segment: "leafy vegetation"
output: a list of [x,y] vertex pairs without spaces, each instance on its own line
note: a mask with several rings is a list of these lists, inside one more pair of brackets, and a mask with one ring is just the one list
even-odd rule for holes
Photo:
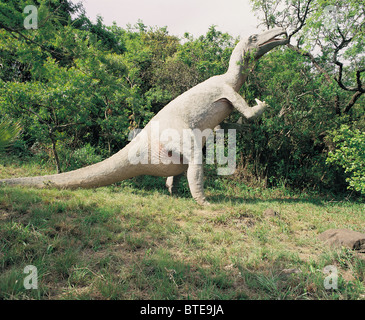
[[[10,152],[21,157],[35,158],[42,163],[54,163],[57,172],[72,170],[83,163],[76,159],[85,146],[95,155],[95,161],[109,156],[128,144],[128,135],[132,129],[143,127],[157,112],[176,96],[209,77],[226,71],[230,54],[237,40],[211,26],[206,35],[195,38],[187,33],[183,41],[168,33],[166,28],[150,28],[141,21],[124,29],[116,25],[106,26],[100,16],[95,24],[87,18],[81,4],[75,5],[64,0],[40,0],[26,2],[6,1],[1,4],[0,17],[0,111],[23,128],[21,136]],[[351,130],[364,131],[364,113],[363,80],[364,58],[363,54],[364,16],[361,5],[356,2],[300,0],[278,5],[273,1],[252,1],[253,7],[267,26],[285,26],[288,30],[291,41],[288,46],[272,51],[259,60],[254,71],[248,78],[241,92],[249,103],[254,104],[255,97],[267,101],[271,108],[263,117],[245,130],[238,133],[238,165],[237,178],[244,182],[260,181],[267,186],[277,186],[285,183],[288,187],[344,193],[347,189],[346,174],[340,165],[330,165],[326,160],[332,144],[330,132],[339,129],[343,123]],[[32,3],[38,8],[38,28],[26,30],[22,23],[26,16],[23,11],[24,5]],[[324,12],[330,7],[336,8],[336,28],[326,20]],[[237,121],[241,115],[235,111],[227,121]]]
[[365,194],[365,132],[361,132],[360,130],[351,131],[348,126],[344,125],[337,131],[333,132],[333,140],[336,145],[335,151],[329,153],[329,156],[327,160],[330,163],[335,163],[341,165],[349,175],[347,179],[350,188]]
[[0,152],[3,152],[7,146],[8,146],[16,139],[20,132],[20,129],[18,125],[3,121],[4,122],[0,122]]
[[[334,250],[320,245],[317,235],[328,228],[348,228],[364,233],[364,174],[365,108],[364,3],[357,1],[291,0],[287,1],[251,0],[253,8],[266,27],[281,26],[288,29],[290,44],[272,51],[260,59],[240,92],[252,106],[255,98],[266,101],[270,107],[261,118],[237,131],[237,171],[230,177],[216,177],[214,165],[206,166],[206,189],[213,206],[207,210],[196,205],[191,198],[186,180],[181,180],[179,198],[170,197],[164,187],[164,179],[147,177],[131,179],[112,186],[95,190],[62,191],[0,186],[0,299],[293,299],[364,299],[364,260],[361,254],[345,249]],[[237,40],[212,26],[205,35],[195,38],[187,33],[182,40],[170,34],[166,28],[148,27],[141,21],[125,28],[116,25],[106,26],[100,16],[95,24],[87,18],[82,5],[63,0],[14,1],[0,1],[0,148],[17,135],[16,123],[22,129],[16,140],[0,156],[0,178],[46,174],[68,171],[97,162],[117,152],[127,144],[130,130],[142,127],[173,98],[209,77],[226,72],[230,55]],[[39,290],[26,290],[22,283],[24,266],[37,265],[39,278]],[[339,286],[337,290],[325,290],[323,267],[335,265],[339,271]],[[23,10],[29,3],[38,7],[38,29],[25,29],[23,23],[27,15]],[[235,111],[226,122],[237,122],[242,115]],[[278,215],[266,217],[263,212],[268,208],[274,208]]]

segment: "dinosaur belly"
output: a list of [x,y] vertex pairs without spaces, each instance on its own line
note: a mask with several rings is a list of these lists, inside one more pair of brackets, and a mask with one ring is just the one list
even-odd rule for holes
[[230,115],[233,110],[234,109],[232,105],[228,100],[223,98],[211,104],[207,110],[201,116],[199,122],[196,123],[196,127],[200,129],[201,130],[207,129],[208,128],[213,130],[216,126],[220,124],[224,119]]
[[152,170],[155,171],[155,175],[169,176],[179,174],[184,171],[185,167],[184,166],[184,158],[180,150],[177,151],[167,145],[160,142],[156,147],[151,149],[151,163],[158,163],[158,167],[153,167]]
[[[151,136],[146,138],[150,141],[148,143],[144,143],[138,144],[140,148],[138,150],[138,158],[130,158],[134,160],[137,159],[138,163],[136,163],[140,169],[141,174],[156,176],[161,176],[165,177],[178,175],[182,173],[187,170],[187,163],[179,149],[179,145],[174,147],[170,145],[165,143],[159,139],[150,140]],[[180,141],[177,142],[180,144]]]

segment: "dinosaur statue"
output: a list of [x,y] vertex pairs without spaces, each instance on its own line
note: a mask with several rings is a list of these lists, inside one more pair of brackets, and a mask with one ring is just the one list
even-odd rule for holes
[[[202,131],[215,128],[235,109],[242,113],[245,118],[252,119],[259,117],[267,107],[266,103],[256,99],[257,105],[250,107],[238,92],[249,74],[252,65],[255,61],[274,48],[287,43],[287,35],[285,29],[275,28],[262,33],[253,35],[246,39],[241,40],[236,46],[231,55],[228,71],[224,74],[212,77],[190,89],[169,103],[155,115],[142,131],[128,144],[121,150],[107,159],[96,164],[65,173],[33,177],[26,177],[0,180],[0,184],[13,185],[21,185],[41,188],[49,186],[59,188],[85,188],[100,187],[140,175],[148,175],[168,177],[166,184],[171,192],[179,176],[186,171],[189,187],[193,197],[200,205],[209,204],[205,199],[203,185],[203,164],[183,161],[170,163],[151,161],[152,156],[165,157],[173,157],[183,159],[191,159],[174,145],[159,141],[156,149],[151,147],[155,142],[153,124],[159,124],[158,132],[171,129],[181,133],[186,129],[198,129]],[[149,161],[142,163],[137,159],[143,153],[148,156]]]

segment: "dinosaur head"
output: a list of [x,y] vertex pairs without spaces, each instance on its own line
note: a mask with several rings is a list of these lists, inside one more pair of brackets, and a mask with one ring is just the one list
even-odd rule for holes
[[275,28],[259,34],[255,34],[246,39],[241,39],[232,52],[226,76],[231,85],[239,89],[242,85],[248,75],[252,71],[251,69],[255,61],[274,48],[280,45],[288,44],[287,33],[285,29]]
[[278,46],[283,45],[288,43],[287,33],[285,29],[279,28],[275,28],[266,31],[260,34],[251,35],[247,41],[247,49],[251,51],[254,50],[255,54],[255,59],[258,59],[268,52],[274,48]]

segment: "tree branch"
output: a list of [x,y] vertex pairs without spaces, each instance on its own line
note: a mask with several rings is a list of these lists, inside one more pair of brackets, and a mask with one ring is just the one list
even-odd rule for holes
[[37,42],[26,36],[24,34],[17,30],[6,26],[0,23],[0,27],[9,32],[14,36],[14,33],[19,36],[15,38],[18,39],[19,39],[19,37],[23,38],[26,42],[31,43],[39,47],[43,50],[60,59],[64,58],[64,55],[60,54],[60,53],[46,47],[42,44]]
[[[311,53],[298,48],[290,44],[286,45],[293,50],[301,55],[309,58],[313,64],[321,74],[325,77],[326,81],[330,84],[334,81],[324,68],[319,65],[315,58]],[[341,113],[339,102],[339,97],[337,93],[334,98],[334,102],[335,110],[336,114],[340,115]]]
[[354,106],[357,101],[362,95],[365,91],[361,92],[362,91],[357,91],[353,96],[350,101],[347,105],[344,111],[344,113],[348,113],[353,106]]
[[315,58],[310,52],[302,50],[297,47],[294,46],[289,43],[289,44],[286,45],[291,49],[303,56],[310,58],[310,59],[313,64],[324,76],[329,83],[332,83],[332,79],[325,69],[319,65]]
[[300,23],[298,27],[288,36],[289,42],[292,36],[293,36],[301,30],[305,24],[306,19],[310,9],[310,5],[313,0],[308,0],[307,4],[306,5],[303,17],[300,17],[300,3],[299,1],[298,7],[294,7],[297,9],[297,16],[298,20]]
[[365,93],[365,87],[362,86],[361,75],[362,72],[365,72],[365,68],[359,70],[357,70],[356,75],[357,80],[358,90],[359,91],[363,93]]
[[57,125],[53,128],[57,130],[58,129],[62,129],[72,126],[76,125],[80,125],[84,123],[69,123],[67,124]]
[[353,37],[346,39],[345,38],[340,31],[338,27],[338,29],[342,38],[342,42],[338,45],[334,51],[333,57],[333,61],[339,68],[338,78],[335,78],[335,79],[338,84],[343,90],[348,91],[357,92],[358,90],[358,88],[349,88],[345,86],[342,80],[343,76],[343,63],[338,60],[338,54],[340,50],[344,48],[352,41]]

